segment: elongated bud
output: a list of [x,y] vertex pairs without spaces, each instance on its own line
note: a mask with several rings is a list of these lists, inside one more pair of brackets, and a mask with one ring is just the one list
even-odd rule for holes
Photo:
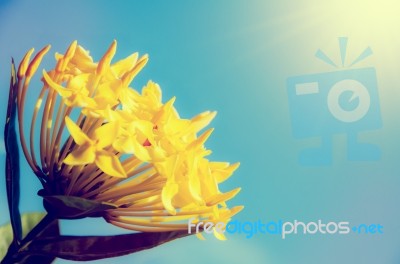
[[110,65],[111,61],[114,56],[116,52],[117,44],[116,40],[114,40],[110,46],[107,51],[99,62],[98,65],[97,70],[97,74],[101,75],[105,73],[106,69],[111,66]]
[[56,71],[59,72],[63,72],[66,68],[70,60],[71,60],[75,53],[75,51],[77,47],[77,42],[75,39],[68,48],[65,54],[58,62],[56,67]]
[[31,48],[25,55],[20,64],[18,70],[17,74],[18,78],[18,79],[22,79],[24,77],[29,64],[30,58],[34,51],[34,48]]
[[26,77],[29,78],[34,75],[34,74],[39,66],[44,56],[49,50],[51,47],[52,46],[48,45],[41,50],[40,50],[29,65],[26,73]]

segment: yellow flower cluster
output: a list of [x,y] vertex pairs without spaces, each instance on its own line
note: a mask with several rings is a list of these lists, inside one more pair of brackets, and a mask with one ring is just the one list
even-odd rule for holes
[[[173,105],[175,97],[163,104],[160,87],[150,80],[140,93],[128,86],[149,59],[146,55],[139,58],[137,52],[115,63],[111,63],[116,51],[117,44],[115,40],[98,63],[94,62],[89,53],[74,41],[64,54],[56,54],[56,67],[49,71],[43,70],[42,76],[43,86],[34,110],[30,130],[30,141],[27,145],[24,130],[24,108],[28,86],[42,59],[50,47],[45,47],[30,61],[33,49],[28,52],[21,62],[18,71],[19,90],[18,97],[18,109],[21,143],[26,159],[36,174],[40,176],[49,192],[55,194],[70,195],[115,204],[119,208],[107,211],[106,220],[115,225],[133,230],[148,231],[182,230],[187,228],[187,220],[193,217],[203,221],[226,222],[235,214],[241,210],[241,206],[228,208],[225,202],[233,197],[239,192],[240,188],[224,193],[219,191],[218,184],[226,180],[237,168],[238,164],[231,165],[226,162],[212,162],[206,158],[212,152],[203,146],[213,130],[211,128],[198,135],[214,118],[216,112],[204,112],[190,119],[181,119]],[[40,130],[40,143],[35,142],[34,133]],[[39,130],[35,127],[40,115],[42,115]],[[216,234],[218,238],[223,238],[222,234]],[[36,158],[40,153],[40,161]],[[35,150],[39,146],[40,150]]]

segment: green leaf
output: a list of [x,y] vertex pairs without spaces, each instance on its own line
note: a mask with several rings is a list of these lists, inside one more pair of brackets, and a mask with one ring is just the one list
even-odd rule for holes
[[44,202],[44,206],[48,213],[59,219],[76,219],[95,216],[101,216],[101,213],[109,209],[113,209],[117,208],[114,204],[99,202],[78,197],[72,196],[54,195],[52,196],[43,196]]
[[[18,264],[39,264],[37,263],[44,264],[50,264],[57,258],[53,256],[43,255],[25,255],[25,258],[18,262]],[[43,232],[39,234],[38,238],[39,237],[56,237],[60,235],[59,221],[54,221],[49,224],[44,219],[41,223],[44,221],[45,228]],[[24,221],[22,218],[22,222],[24,226]]]
[[[7,223],[7,224],[0,226],[0,259],[3,259],[7,252],[9,246],[11,245],[13,236],[12,228],[10,223]],[[31,230],[32,230],[35,225],[39,223],[42,218],[44,217],[45,213],[33,212],[35,213],[30,213],[22,214],[21,218],[22,226],[22,232],[24,238]]]
[[22,214],[21,218],[22,230],[22,237],[25,238],[28,233],[41,221],[46,214],[45,212],[35,212],[33,213],[28,213]]
[[69,260],[82,261],[88,261],[120,256],[125,255],[152,248],[167,242],[190,235],[186,230],[182,231],[158,232],[139,233],[111,236],[61,236],[57,238],[41,238],[34,241],[25,248],[25,252],[28,254],[51,256]]
[[13,235],[13,241],[16,245],[21,240],[22,236],[22,231],[20,219],[19,205],[20,195],[20,188],[19,183],[20,179],[19,158],[18,144],[15,126],[16,108],[17,103],[16,103],[18,87],[14,62],[12,59],[12,64],[10,86],[6,120],[4,132],[4,137],[6,153],[6,172],[5,170],[7,196]]

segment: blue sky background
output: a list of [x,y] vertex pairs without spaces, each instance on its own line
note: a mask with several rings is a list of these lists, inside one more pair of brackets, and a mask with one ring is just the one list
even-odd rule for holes
[[[183,117],[189,117],[206,110],[215,110],[219,113],[212,125],[216,129],[206,145],[213,150],[213,160],[241,161],[241,168],[220,188],[228,190],[241,185],[242,191],[230,204],[242,204],[246,207],[235,219],[243,221],[299,220],[304,221],[349,221],[355,224],[383,224],[384,235],[292,236],[285,240],[273,235],[257,235],[249,240],[243,235],[228,235],[228,241],[220,242],[209,236],[205,242],[192,237],[179,240],[148,251],[115,259],[97,261],[93,263],[305,263],[310,264],[327,263],[384,263],[391,264],[400,262],[400,211],[398,205],[400,194],[399,160],[400,130],[398,113],[400,113],[399,65],[400,57],[399,4],[390,0],[375,1],[343,0],[327,3],[313,0],[285,1],[132,1],[78,0],[62,1],[0,0],[0,83],[4,88],[0,113],[0,122],[4,122],[11,55],[19,62],[25,52],[33,46],[37,50],[47,44],[53,45],[50,53],[61,52],[75,39],[90,51],[95,60],[99,59],[113,39],[118,39],[117,60],[136,51],[149,54],[151,60],[132,85],[139,90],[150,79],[160,83],[165,101],[173,96],[177,96],[176,107]],[[297,162],[300,149],[318,145],[319,138],[300,140],[293,138],[286,85],[286,79],[291,76],[339,70],[313,57],[320,48],[336,62],[341,61],[337,37],[349,38],[347,53],[349,61],[355,58],[369,45],[375,54],[351,68],[374,67],[377,75],[381,115],[383,126],[380,130],[360,132],[360,140],[378,145],[383,153],[380,161],[347,161],[346,156],[346,134],[334,135],[333,163],[329,166],[305,167]],[[36,195],[40,185],[22,160],[22,211],[42,210],[41,201]],[[100,221],[84,220],[63,223],[63,232],[70,234],[104,234],[122,232]],[[8,221],[4,181],[1,186],[0,221]],[[53,62],[53,57],[49,54],[43,64],[48,70]],[[55,263],[71,263],[58,259]],[[330,125],[322,122],[316,126]]]

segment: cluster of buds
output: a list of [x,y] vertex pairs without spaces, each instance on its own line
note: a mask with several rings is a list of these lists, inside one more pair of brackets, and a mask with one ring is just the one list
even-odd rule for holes
[[[94,62],[88,51],[81,47],[74,41],[64,54],[56,54],[56,65],[54,69],[42,72],[42,85],[35,108],[32,112],[31,124],[27,132],[24,127],[25,104],[28,88],[32,79],[49,47],[42,48],[31,61],[33,49],[28,52],[21,62],[17,72],[18,82],[18,93],[17,98],[20,139],[22,148],[27,161],[32,169],[42,182],[44,188],[42,196],[69,196],[112,205],[102,212],[101,216],[110,223],[123,228],[146,232],[156,232],[180,230],[186,230],[188,219],[213,222],[227,222],[235,214],[241,210],[242,206],[230,208],[226,205],[226,201],[232,198],[239,192],[240,188],[223,193],[219,189],[218,185],[230,177],[240,164],[210,161],[207,157],[212,152],[204,146],[213,129],[205,129],[215,116],[215,112],[204,112],[190,119],[182,119],[174,107],[175,97],[163,104],[160,86],[150,80],[140,92],[130,87],[131,82],[148,61],[147,55],[140,57],[135,53],[115,63],[111,63],[118,44],[114,41],[99,62]],[[223,233],[214,232],[218,238],[224,239]]]

